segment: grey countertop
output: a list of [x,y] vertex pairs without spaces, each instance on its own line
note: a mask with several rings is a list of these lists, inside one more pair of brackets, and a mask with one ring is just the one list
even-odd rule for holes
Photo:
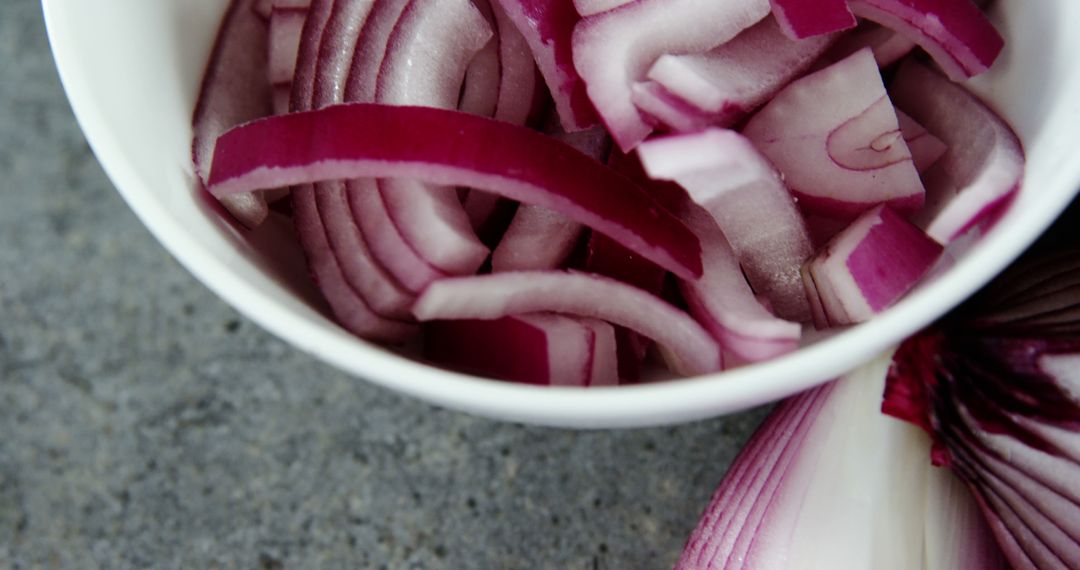
[[735,452],[762,416],[762,411],[672,428],[625,431],[581,432],[510,425],[439,409],[351,378],[293,349],[246,321],[180,268],[142,226],[112,188],[82,137],[58,82],[37,0],[4,0],[0,12],[0,349],[0,568],[244,568],[267,569],[368,568],[519,568],[604,569],[669,568]]

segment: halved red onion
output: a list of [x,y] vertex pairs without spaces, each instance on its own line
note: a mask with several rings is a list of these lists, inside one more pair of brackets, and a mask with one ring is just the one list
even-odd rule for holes
[[648,78],[663,87],[667,92],[691,105],[713,119],[711,123],[721,126],[732,125],[758,107],[793,79],[800,75],[818,59],[835,39],[832,35],[819,36],[800,41],[792,40],[785,36],[775,18],[767,17],[744,31],[731,40],[707,52],[678,55],[669,54],[661,56],[648,71]]
[[784,181],[805,210],[834,217],[852,218],[873,205],[885,203],[903,212],[917,211],[923,204],[924,189],[899,130],[898,122],[870,49],[864,49],[842,61],[791,83],[750,119],[743,132],[784,176]]
[[772,11],[782,30],[788,37],[798,40],[837,32],[855,27],[858,22],[848,6],[847,0],[771,0]]
[[450,278],[434,283],[417,299],[413,314],[421,321],[453,319],[492,319],[504,316],[538,312],[552,312],[601,319],[633,330],[656,341],[660,346],[669,365],[675,372],[688,375],[703,374],[719,370],[721,365],[719,345],[688,315],[657,297],[637,288],[611,279],[590,274],[548,271],[544,272],[512,272],[479,276]]
[[917,62],[909,60],[901,66],[891,86],[891,94],[897,105],[947,145],[949,150],[926,175],[927,201],[925,208],[913,218],[935,239],[946,244],[975,227],[986,228],[1002,205],[1007,204],[1020,185],[1024,170],[1024,153],[1018,138],[1002,119],[967,90]]
[[595,379],[602,383],[610,381],[605,371],[593,368],[606,366],[603,357],[596,359],[598,344],[604,344],[603,349],[614,353],[614,346],[606,339],[598,339],[597,331],[602,329],[580,319],[552,314],[539,313],[528,315],[509,316],[491,320],[438,320],[424,324],[424,356],[436,363],[456,370],[488,377],[539,385],[590,386]]
[[1000,53],[1004,45],[1003,39],[980,8],[970,0],[849,0],[850,7],[856,15],[872,20],[905,36],[922,47],[953,80],[958,81],[977,75],[989,69]]
[[270,82],[275,86],[291,84],[295,70],[301,35],[308,10],[307,6],[299,8],[288,8],[275,5],[270,15],[268,42],[268,74]]
[[625,151],[635,147],[653,130],[640,114],[632,100],[632,86],[643,79],[650,66],[664,53],[688,53],[706,51],[729,40],[767,15],[770,8],[766,0],[639,0],[615,9],[583,19],[574,30],[573,45],[574,65],[586,84],[589,97],[618,146]]
[[623,5],[631,3],[636,0],[573,0],[573,4],[579,15],[586,17],[617,8]]
[[845,309],[842,315],[828,314],[831,324],[848,324],[865,321],[889,307],[910,290],[929,270],[941,255],[943,247],[888,207],[880,206],[861,216],[846,229],[835,237],[817,256],[811,268],[818,294],[835,296]]
[[[396,105],[419,105],[456,110],[467,69],[475,56],[494,36],[486,19],[469,0],[413,0],[404,11],[391,36],[379,74],[375,102]],[[488,256],[489,250],[477,237],[457,197],[447,189],[414,179],[399,178],[379,180],[379,189],[387,212],[404,239],[431,265],[448,274],[470,274],[475,272]]]
[[568,131],[584,130],[597,124],[596,112],[585,91],[585,86],[574,65],[572,50],[572,34],[580,18],[570,1],[565,0],[496,0],[503,12],[516,27],[528,44],[538,67],[548,86],[563,126]]
[[863,49],[868,47],[872,50],[879,67],[884,68],[889,66],[898,61],[913,50],[917,44],[909,38],[890,29],[865,21],[859,28],[849,33],[840,35],[837,40],[824,56],[831,61],[839,61]]
[[633,183],[562,142],[522,127],[457,112],[423,107],[405,107],[365,104],[348,104],[315,111],[268,118],[241,126],[222,136],[216,148],[210,188],[218,197],[248,192],[261,188],[363,176],[410,177],[438,184],[479,188],[527,203],[543,205],[611,237],[625,246],[685,279],[701,275],[700,244],[691,231]]
[[[255,12],[255,0],[233,0],[225,13],[206,69],[192,120],[193,130],[192,158],[196,173],[203,185],[208,184],[210,167],[218,137],[233,126],[271,114],[272,93],[266,74],[267,23]],[[268,214],[268,208],[264,197],[259,193],[217,198],[236,220],[246,227],[253,228],[261,224]]]
[[794,201],[785,187],[779,175],[746,138],[735,132],[712,128],[703,132],[654,139],[644,142],[637,151],[647,172],[653,177],[677,182],[714,218],[736,254],[749,281],[756,291],[766,297],[781,317],[799,321],[809,321],[810,315],[799,272],[802,265],[813,253],[809,235]]
[[[716,492],[675,568],[681,570],[704,568],[756,569],[798,567],[829,568],[880,568],[902,570],[910,568],[1004,568],[985,526],[977,523],[949,529],[956,544],[941,545],[940,526],[945,520],[971,521],[972,498],[955,492],[955,484],[918,457],[930,449],[927,439],[911,426],[885,418],[877,411],[888,360],[881,359],[839,380],[787,400],[772,413],[738,457]],[[930,498],[949,497],[947,504],[930,503]]]

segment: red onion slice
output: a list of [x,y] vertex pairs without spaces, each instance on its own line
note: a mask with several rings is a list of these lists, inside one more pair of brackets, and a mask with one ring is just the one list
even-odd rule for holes
[[[254,0],[233,0],[223,18],[203,80],[193,118],[192,158],[196,173],[203,185],[207,184],[212,157],[219,136],[233,126],[271,114],[272,93],[266,75],[266,64],[267,23],[256,14]],[[264,197],[258,193],[217,198],[236,220],[246,227],[253,228],[261,224],[268,214],[268,208]]]
[[1000,53],[1004,45],[1003,39],[983,12],[971,0],[849,0],[849,4],[856,15],[872,20],[902,34],[922,47],[953,80],[960,81],[988,70]]
[[[469,62],[493,37],[492,30],[484,17],[469,0],[412,0],[405,10],[392,35],[379,74],[375,102],[397,105],[420,105],[448,109],[456,109]],[[487,257],[489,250],[476,236],[458,199],[447,189],[406,179],[380,180],[379,188],[387,211],[405,240],[431,265],[448,274],[470,274],[475,272]]]
[[268,118],[241,126],[222,136],[216,148],[210,188],[218,197],[248,192],[261,188],[362,176],[410,177],[438,184],[479,188],[524,202],[545,206],[607,235],[636,252],[680,276],[691,278],[701,274],[700,245],[693,233],[633,183],[565,144],[528,129],[458,112],[421,107],[402,107],[366,104],[347,104],[315,111]]
[[686,218],[691,227],[703,242],[703,276],[697,280],[680,282],[680,288],[692,314],[707,328],[726,350],[730,351],[746,362],[757,362],[777,357],[795,350],[798,346],[802,328],[796,323],[780,319],[759,302],[743,275],[734,252],[711,216],[701,209],[693,208]]
[[863,215],[837,236],[819,253],[811,269],[819,295],[834,295],[844,307],[844,315],[828,314],[829,321],[834,324],[848,324],[865,321],[889,307],[910,290],[929,270],[940,256],[943,250],[942,246],[887,207],[881,205]]
[[581,323],[592,331],[593,339],[591,357],[591,369],[588,386],[613,386],[619,384],[619,370],[616,334],[615,328],[609,323],[593,319],[581,319]]
[[728,126],[735,123],[770,98],[784,86],[807,69],[821,56],[834,40],[834,36],[820,36],[800,41],[792,40],[785,36],[775,18],[768,17],[742,32],[731,40],[707,52],[682,55],[662,55],[648,71],[648,78],[663,87],[667,92],[712,118],[711,123],[721,126]]
[[261,18],[267,20],[270,18],[273,4],[273,0],[256,0],[251,3],[251,10]]
[[625,151],[636,147],[652,130],[639,113],[632,100],[632,85],[644,78],[650,66],[664,53],[688,53],[706,51],[727,41],[769,14],[769,4],[764,0],[638,0],[621,7],[583,19],[574,30],[573,45],[574,64],[586,84],[589,97],[618,146]]
[[553,314],[536,314],[505,317],[493,320],[470,320],[432,321],[424,325],[424,356],[436,363],[464,372],[511,381],[542,385],[587,386],[591,384],[594,373],[594,355],[597,343],[596,329],[578,319]]
[[945,245],[975,227],[987,228],[1003,204],[1007,204],[1020,185],[1024,169],[1024,155],[1018,138],[1003,120],[968,91],[921,64],[909,60],[902,65],[891,87],[891,94],[898,106],[946,144],[949,150],[927,174],[927,201],[925,209],[914,218],[929,234]]
[[919,123],[902,111],[896,110],[898,122],[904,140],[911,154],[915,168],[921,174],[927,170],[949,150],[947,145],[940,139],[929,132]]
[[563,0],[495,0],[502,10],[528,43],[535,61],[548,86],[563,126],[568,131],[584,130],[597,124],[596,112],[585,91],[585,86],[574,65],[572,50],[572,33],[580,18],[570,1]]
[[498,2],[493,2],[491,6],[496,26],[499,45],[500,80],[497,105],[494,118],[515,124],[524,125],[533,113],[539,93],[543,91],[529,45],[502,8]]
[[589,274],[556,272],[513,272],[480,276],[450,278],[434,283],[417,299],[413,314],[421,321],[453,319],[492,319],[510,315],[539,312],[553,312],[600,319],[626,327],[655,340],[662,348],[670,367],[678,373],[689,375],[706,374],[720,369],[720,349],[705,330],[686,314],[647,292],[611,279]]
[[639,147],[639,155],[650,177],[677,181],[716,221],[737,255],[751,285],[768,299],[781,317],[799,321],[809,321],[810,314],[799,271],[802,265],[813,253],[808,232],[794,202],[777,173],[747,139],[732,131],[712,129],[699,133],[649,140]]
[[867,48],[827,68],[792,82],[750,119],[743,132],[784,175],[784,181],[806,210],[834,217],[852,218],[873,205],[884,203],[905,212],[917,210],[923,203],[924,188],[900,133],[898,123],[871,52]]
[[792,39],[802,39],[836,32],[856,27],[857,22],[848,5],[847,0],[771,0],[772,10],[784,33]]

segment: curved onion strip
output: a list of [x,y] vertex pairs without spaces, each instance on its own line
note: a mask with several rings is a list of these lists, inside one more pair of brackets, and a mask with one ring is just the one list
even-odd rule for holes
[[988,70],[1000,53],[1004,45],[1004,40],[983,12],[970,0],[849,0],[849,4],[856,15],[872,20],[902,34],[922,47],[953,80],[960,81]]
[[580,18],[571,3],[566,0],[493,0],[513,23],[529,45],[536,63],[548,86],[563,126],[568,131],[579,131],[597,124],[597,116],[585,90],[585,86],[574,65],[571,49],[573,31]]
[[[389,216],[375,180],[371,179],[348,180],[346,194],[351,212],[374,258],[407,289],[417,293],[432,281],[445,275],[421,258],[405,240]],[[390,37],[409,0],[379,0],[374,6],[360,34],[346,84],[344,97],[347,102],[373,102],[377,85],[378,76]]]
[[1024,171],[1024,154],[1019,140],[1007,124],[966,89],[951,82],[938,73],[910,59],[901,66],[891,86],[891,96],[897,105],[947,145],[949,151],[927,172],[927,206],[914,218],[929,234],[945,245],[975,227],[984,227],[993,221],[995,213],[1001,205],[1007,202],[1019,187]]
[[422,107],[404,107],[364,104],[347,104],[314,111],[267,118],[238,127],[222,136],[216,148],[210,190],[220,197],[270,187],[360,176],[407,176],[439,184],[471,187],[498,193],[522,202],[542,205],[605,234],[679,276],[690,279],[701,274],[701,246],[693,233],[632,182],[561,142],[528,129],[462,113]]
[[783,34],[775,18],[769,17],[747,29],[731,40],[707,52],[681,55],[663,55],[649,69],[648,78],[662,86],[668,93],[697,108],[700,112],[714,118],[709,122],[721,126],[728,126],[736,122],[765,102],[791,80],[800,75],[829,48],[835,37],[830,35],[819,36],[802,41],[792,40]]
[[270,15],[268,38],[268,76],[270,81],[275,87],[291,84],[294,75],[300,39],[305,21],[307,17],[308,8],[287,8],[275,6]]
[[810,237],[796,205],[777,172],[746,138],[733,131],[712,128],[705,131],[650,140],[639,146],[639,155],[646,170],[652,177],[675,181],[687,191],[695,203],[701,205],[716,222],[735,252],[750,283],[758,293],[766,297],[781,317],[803,322],[810,319],[809,305],[803,290],[800,267],[813,253]]
[[497,39],[493,38],[485,47],[476,54],[466,71],[463,90],[457,108],[463,112],[485,116],[493,116],[496,111],[499,97],[498,93],[501,80],[500,74],[499,45]]
[[500,77],[497,105],[494,118],[515,124],[524,125],[532,115],[539,92],[543,91],[529,45],[497,2],[493,2],[491,6],[494,17],[499,43]]
[[479,276],[450,278],[433,283],[417,300],[413,314],[421,321],[440,319],[491,319],[509,315],[538,312],[552,312],[601,319],[633,330],[656,341],[661,347],[672,369],[678,373],[692,375],[719,371],[721,364],[719,347],[706,331],[685,313],[654,296],[632,286],[610,279],[589,274],[552,272],[514,272]]
[[643,79],[649,68],[664,53],[690,53],[708,50],[727,41],[769,14],[768,0],[638,0],[621,7],[583,19],[574,30],[573,43],[574,64],[586,84],[588,94],[617,145],[624,151],[635,148],[652,130],[639,113],[632,99],[632,85]]
[[[211,162],[218,137],[229,128],[247,121],[271,114],[271,91],[266,72],[267,25],[254,10],[255,1],[249,0],[233,0],[225,14],[204,76],[193,118],[193,131],[192,158],[196,173],[203,184],[207,184]],[[223,206],[238,221],[246,227],[253,228],[261,224],[268,214],[267,202],[260,192],[251,194],[217,198]]]
[[[382,104],[403,105],[418,105],[456,110],[467,69],[474,57],[494,37],[490,25],[470,0],[412,0],[402,15],[393,32],[379,73],[375,101]],[[379,188],[386,210],[403,237],[423,259],[441,271],[452,274],[470,274],[475,272],[488,256],[489,250],[477,237],[456,195],[438,186],[404,178],[379,180]]]

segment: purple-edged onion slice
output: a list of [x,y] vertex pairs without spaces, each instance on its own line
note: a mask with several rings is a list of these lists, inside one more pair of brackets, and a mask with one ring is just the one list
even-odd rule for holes
[[743,132],[784,176],[784,181],[806,210],[834,217],[852,218],[868,208],[885,202],[904,213],[917,210],[923,205],[924,189],[900,132],[897,118],[883,84],[875,61],[869,49],[865,49],[841,61],[791,83],[750,119]]
[[462,113],[422,107],[403,107],[367,104],[349,104],[312,111],[268,118],[239,127],[222,136],[216,148],[210,188],[219,197],[271,187],[362,176],[387,177],[409,177],[438,184],[480,188],[528,203],[543,205],[613,238],[629,248],[685,279],[701,275],[700,242],[686,226],[657,204],[653,198],[625,178],[561,142],[525,128]]
[[792,39],[802,39],[836,32],[856,27],[857,22],[849,7],[847,0],[771,0],[773,13],[785,34]]
[[552,312],[599,319],[623,326],[656,341],[673,371],[680,374],[695,375],[718,371],[721,366],[721,355],[719,347],[709,334],[688,315],[657,297],[635,287],[610,279],[590,274],[553,271],[529,271],[444,279],[433,284],[418,298],[413,313],[421,321],[456,319],[493,319],[505,316],[541,312]]

